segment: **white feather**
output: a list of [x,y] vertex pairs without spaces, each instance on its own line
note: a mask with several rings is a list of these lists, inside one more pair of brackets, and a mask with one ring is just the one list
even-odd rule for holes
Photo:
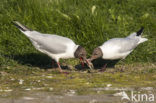
[[136,33],[133,33],[128,36],[124,38],[114,38],[107,41],[101,46],[100,47],[103,53],[103,57],[101,58],[111,60],[119,59],[123,59],[127,57],[139,44],[144,42],[148,40],[147,38],[142,38],[141,35],[139,36],[138,37]]

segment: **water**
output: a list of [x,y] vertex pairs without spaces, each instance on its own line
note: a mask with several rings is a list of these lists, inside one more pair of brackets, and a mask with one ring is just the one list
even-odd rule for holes
[[[145,94],[154,94],[152,95],[156,96],[156,93],[155,88],[149,87],[143,87],[138,89],[130,88],[118,88],[108,87],[106,88],[91,88],[90,90],[95,92],[97,93],[85,94],[81,94],[83,95],[77,94],[78,93],[74,90],[70,90],[67,92],[62,93],[58,95],[55,91],[55,93],[52,91],[48,91],[30,90],[16,90],[10,91],[12,90],[6,91],[1,93],[0,102],[1,103],[134,103],[130,100],[124,100],[124,102],[121,100],[122,96],[122,92],[125,92],[129,97],[131,96],[130,92],[133,91],[138,95]],[[155,99],[154,102],[144,102],[146,103],[155,103],[156,99],[154,98]],[[139,102],[142,103],[144,103],[143,102]]]

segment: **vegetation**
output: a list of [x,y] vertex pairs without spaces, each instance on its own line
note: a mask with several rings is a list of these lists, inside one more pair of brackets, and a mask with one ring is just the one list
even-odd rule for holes
[[[131,89],[131,88],[135,90],[140,90],[139,86],[140,87],[155,87],[156,81],[156,65],[146,64],[134,64],[132,65],[119,65],[114,69],[108,69],[104,72],[106,73],[99,72],[96,70],[92,73],[86,73],[86,71],[71,71],[68,75],[66,74],[61,74],[57,72],[54,70],[48,69],[48,70],[37,68],[39,67],[33,68],[32,68],[28,66],[13,66],[15,67],[10,66],[6,67],[2,67],[0,71],[0,83],[1,81],[0,90],[1,92],[10,91],[25,91],[29,90],[40,91],[49,91],[55,94],[63,95],[63,94],[68,92],[68,91],[72,90],[76,91],[77,96],[78,95],[97,94],[98,91],[100,91],[100,94],[111,94],[116,92],[116,90],[111,90],[114,88],[122,89],[123,88],[128,88],[127,90]],[[108,87],[108,84],[111,84],[111,87],[105,90],[105,87]],[[124,72],[120,70],[121,66],[123,68]],[[2,92],[0,96],[4,95]],[[100,90],[101,87],[104,90]],[[7,93],[6,94],[10,95],[11,94]]]
[[[17,88],[22,89],[34,87],[45,87],[46,90],[49,87],[54,87],[54,90],[75,89],[81,94],[81,90],[85,90],[87,88],[106,87],[107,84],[113,84],[114,87],[123,87],[130,86],[128,87],[151,86],[155,86],[156,77],[155,73],[156,67],[155,68],[156,56],[156,0],[0,0],[0,69],[0,81],[1,83],[0,88],[2,89],[13,88],[11,89]],[[139,30],[141,26],[145,26],[144,35],[150,40],[138,46],[122,63],[122,60],[116,68],[125,68],[124,72],[121,73],[118,69],[114,69],[113,72],[97,73],[83,73],[86,71],[78,71],[74,70],[68,75],[58,74],[53,71],[49,71],[49,68],[51,68],[51,58],[39,52],[33,47],[31,43],[17,28],[13,26],[11,21],[16,20],[34,30],[41,31],[39,32],[61,35],[70,38],[76,43],[81,45],[86,48],[89,57],[94,48],[100,45],[105,41],[112,38],[117,37],[123,37],[127,36],[131,33]],[[65,62],[73,67],[80,63],[75,59],[70,59]],[[22,78],[24,80],[24,84],[19,84],[19,80]],[[50,78],[46,76],[53,76]],[[48,70],[44,69],[48,67]]]
[[34,49],[29,40],[16,28],[11,24],[11,21],[17,20],[24,24],[33,29],[44,33],[48,33],[60,35],[71,38],[73,40],[77,43],[85,47],[87,51],[89,56],[94,48],[100,45],[105,41],[112,38],[117,37],[124,37],[135,31],[139,30],[141,26],[145,26],[144,34],[149,40],[137,47],[131,55],[127,57],[124,63],[145,62],[156,62],[156,29],[155,31],[156,25],[155,23],[156,19],[155,9],[156,1],[154,0],[91,0],[57,0],[0,0],[0,29],[1,33],[0,38],[0,65],[11,65],[20,63],[29,64],[46,64],[51,63],[49,58],[42,56],[38,51]]

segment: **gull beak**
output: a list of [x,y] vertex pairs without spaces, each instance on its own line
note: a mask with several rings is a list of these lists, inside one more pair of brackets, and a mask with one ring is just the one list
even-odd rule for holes
[[84,61],[82,57],[81,56],[80,61],[83,68],[84,68]]
[[96,58],[94,56],[90,56],[92,57],[88,59],[90,62],[94,60]]
[[85,58],[83,59],[84,61],[88,66],[91,70],[95,68],[94,67],[90,60]]

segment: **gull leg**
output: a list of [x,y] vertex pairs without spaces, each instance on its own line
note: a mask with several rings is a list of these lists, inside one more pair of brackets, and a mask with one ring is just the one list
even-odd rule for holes
[[64,72],[61,67],[59,62],[57,62],[58,68],[58,69],[60,73],[69,74],[68,72]]
[[55,62],[56,61],[52,60],[52,67],[55,67]]
[[102,69],[98,71],[103,72],[107,69],[106,68],[108,63],[107,63],[102,67]]
[[59,72],[61,72],[62,74],[63,71],[61,67],[59,62],[57,62]]
[[104,72],[105,71],[108,64],[109,63],[112,61],[108,61],[102,68],[100,71],[100,72]]

